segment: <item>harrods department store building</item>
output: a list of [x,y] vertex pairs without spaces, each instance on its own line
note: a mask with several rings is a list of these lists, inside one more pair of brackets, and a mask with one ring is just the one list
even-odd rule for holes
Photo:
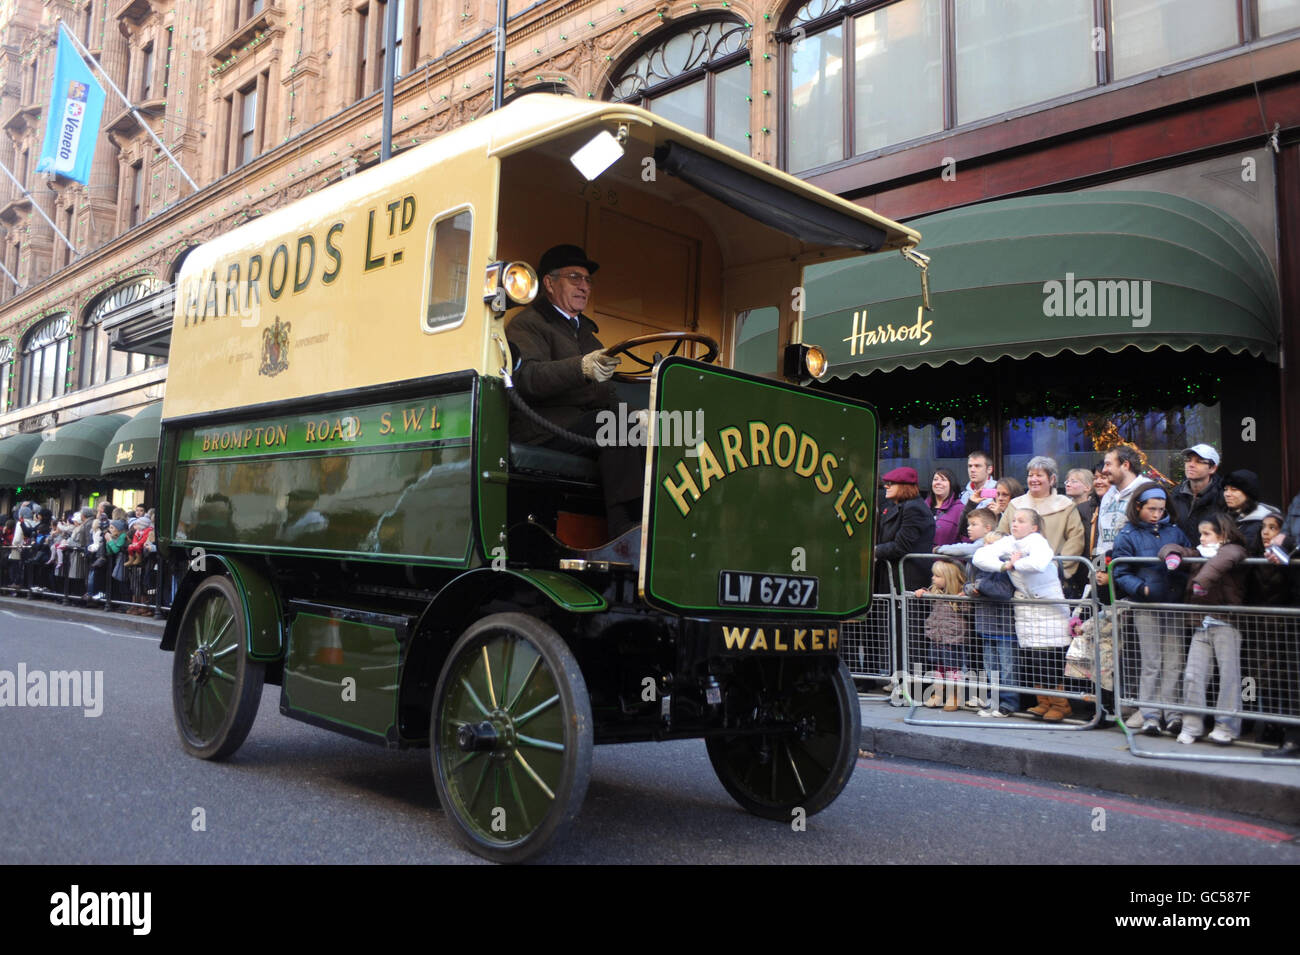
[[[1093,464],[1096,444],[1115,432],[1138,443],[1169,478],[1181,477],[1178,449],[1206,440],[1222,449],[1226,466],[1258,471],[1265,501],[1281,503],[1300,488],[1300,0],[943,0],[739,2],[515,2],[508,4],[506,98],[541,92],[634,103],[922,231],[934,308],[921,312],[917,269],[896,255],[811,269],[805,285],[805,340],[825,346],[834,365],[825,388],[875,401],[883,421],[881,464],[962,465],[969,449],[990,448],[1000,473],[1021,474],[1030,455],[1051,454],[1065,467]],[[393,152],[411,148],[491,110],[495,2],[220,0],[212,4],[151,0],[6,0],[0,4],[0,159],[27,191],[0,181],[0,510],[31,496],[61,510],[94,499],[152,503],[158,412],[165,391],[174,281],[186,253],[202,242],[379,161],[382,77],[394,73]],[[59,18],[91,51],[200,188],[195,192],[110,90],[88,185],[38,172]],[[737,334],[732,361],[755,372],[774,373],[786,334],[774,303],[727,317]],[[597,259],[620,253],[590,227],[608,198],[593,190],[571,237]],[[388,57],[380,38],[388,3],[397,3],[398,48]],[[41,449],[60,435],[77,437],[54,455]],[[691,243],[665,233],[690,259]]]

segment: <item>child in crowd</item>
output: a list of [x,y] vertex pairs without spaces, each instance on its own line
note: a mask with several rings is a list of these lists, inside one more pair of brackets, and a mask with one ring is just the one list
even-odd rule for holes
[[[1113,564],[1113,583],[1118,598],[1149,603],[1178,603],[1181,599],[1185,578],[1181,571],[1169,571],[1163,563],[1127,563],[1123,558],[1158,557],[1171,544],[1187,550],[1192,545],[1169,515],[1167,493],[1162,487],[1152,484],[1132,494],[1125,512],[1125,523],[1114,540],[1112,556],[1119,563]],[[1137,633],[1140,658],[1138,699],[1176,705],[1179,698],[1178,685],[1183,666],[1185,617],[1182,613],[1154,610],[1136,610],[1133,615],[1133,626]],[[1184,726],[1182,715],[1172,708],[1147,705],[1130,716],[1127,725],[1149,736],[1160,736],[1162,717],[1165,732],[1177,736]]]
[[[1174,552],[1184,557],[1203,556],[1206,560],[1186,586],[1186,602],[1211,606],[1236,606],[1243,602],[1246,585],[1246,569],[1242,563],[1247,557],[1246,541],[1232,517],[1219,512],[1198,524],[1200,543],[1196,549],[1171,544],[1161,549],[1162,558]],[[1189,706],[1204,707],[1212,664],[1218,663],[1219,691],[1215,706],[1219,710],[1235,711],[1241,709],[1242,693],[1240,669],[1241,634],[1236,627],[1233,614],[1217,610],[1206,612],[1193,634],[1187,657],[1184,679],[1184,702]],[[1236,717],[1216,717],[1216,727],[1209,735],[1211,742],[1229,746],[1241,733],[1241,719]],[[1200,713],[1187,712],[1177,739],[1179,743],[1190,744],[1203,736],[1204,720]]]
[[[979,508],[983,513],[977,518],[975,524],[971,524],[971,519],[977,508],[970,508],[963,514],[961,526],[962,536],[958,542],[934,547],[934,554],[962,561],[966,564],[966,577],[970,577],[970,559],[978,548],[983,545],[984,528],[990,524],[996,526],[997,516],[986,508]],[[980,534],[978,538],[971,536],[978,532]]]
[[[131,532],[131,541],[127,548],[128,556],[126,566],[136,566],[142,564],[146,545],[152,540],[154,532],[151,519],[148,514],[141,513],[138,517],[134,518]],[[142,506],[138,509],[143,510]]]
[[[1017,604],[1014,611],[1017,640],[1023,653],[1021,659],[1028,680],[1041,689],[1061,691],[1066,651],[1071,641],[1069,618],[1052,548],[1042,534],[1042,519],[1034,510],[1023,508],[1014,511],[1011,523],[1011,535],[977,549],[973,559],[975,566],[984,571],[1008,573],[1016,591],[1016,597],[1026,601]],[[1068,699],[1043,693],[1028,713],[1051,722],[1061,721],[1072,712]],[[1036,601],[1061,601],[1056,604]]]
[[[974,630],[982,643],[984,669],[999,688],[1015,685],[1016,628],[1010,602],[1015,588],[1006,572],[981,570],[971,562],[965,593],[975,599],[974,610]],[[978,712],[981,717],[1007,717],[1017,711],[1019,703],[1018,692],[1000,688],[997,699],[983,701],[986,705]],[[997,516],[986,509],[970,511],[967,518],[967,536],[976,541],[981,540],[996,528]],[[983,545],[971,544],[972,552]]]
[[[924,630],[929,646],[927,665],[948,688],[943,709],[950,712],[958,709],[959,688],[966,665],[966,642],[969,631],[967,604],[957,601],[935,601],[926,618]],[[960,596],[963,592],[965,578],[960,568],[953,562],[943,560],[933,562],[930,590],[918,589],[915,593],[916,597],[947,595]],[[937,706],[939,701],[934,695],[927,695],[923,705]]]

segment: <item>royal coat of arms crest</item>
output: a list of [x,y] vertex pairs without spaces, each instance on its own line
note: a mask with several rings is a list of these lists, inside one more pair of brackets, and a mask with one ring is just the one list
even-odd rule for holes
[[258,373],[272,377],[289,368],[288,351],[291,322],[281,322],[277,315],[273,325],[263,330],[262,361]]

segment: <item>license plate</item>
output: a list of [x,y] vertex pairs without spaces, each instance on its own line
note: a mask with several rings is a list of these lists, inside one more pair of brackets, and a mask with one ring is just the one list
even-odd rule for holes
[[818,578],[770,574],[759,574],[725,570],[719,572],[718,598],[720,605],[816,609],[818,597]]

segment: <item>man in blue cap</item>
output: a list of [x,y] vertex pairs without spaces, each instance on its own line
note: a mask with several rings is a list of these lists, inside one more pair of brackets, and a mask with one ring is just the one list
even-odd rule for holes
[[[583,311],[589,301],[598,264],[588,258],[580,246],[564,244],[551,247],[542,256],[537,270],[543,294],[511,320],[505,332],[515,358],[514,383],[519,395],[537,413],[560,428],[594,440],[597,434],[599,413],[615,409],[618,401],[610,381],[620,360],[607,354],[596,334],[600,329]],[[512,407],[511,432],[513,440],[595,457],[601,470],[610,536],[615,538],[640,523],[644,463],[642,448],[623,446],[588,448],[556,434]]]

